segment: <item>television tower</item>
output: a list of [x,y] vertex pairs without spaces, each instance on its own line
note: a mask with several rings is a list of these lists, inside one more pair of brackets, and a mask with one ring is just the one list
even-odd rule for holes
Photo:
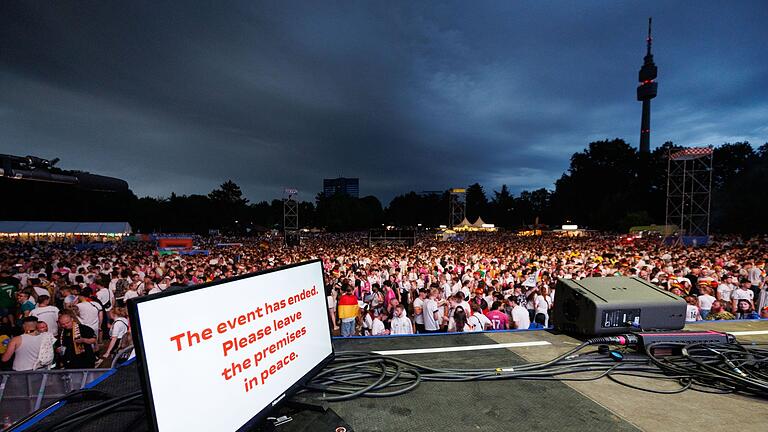
[[641,124],[640,143],[639,147],[640,153],[650,153],[650,105],[651,99],[655,98],[657,94],[657,84],[655,80],[657,76],[657,68],[653,60],[653,56],[651,52],[652,41],[651,32],[651,28],[652,18],[649,18],[648,23],[647,52],[644,58],[644,62],[639,72],[639,80],[640,84],[637,88],[637,100],[642,102],[642,117]]

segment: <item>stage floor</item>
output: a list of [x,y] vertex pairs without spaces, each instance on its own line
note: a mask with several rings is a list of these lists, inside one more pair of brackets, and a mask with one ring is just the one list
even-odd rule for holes
[[[690,391],[674,395],[659,395],[630,389],[605,379],[589,382],[504,381],[460,383],[423,383],[410,393],[396,397],[379,399],[365,398],[328,404],[357,431],[482,431],[497,432],[506,430],[545,431],[682,431],[718,429],[732,424],[746,430],[763,430],[768,422],[768,404],[763,400],[734,395],[716,395]],[[547,360],[574,347],[579,341],[571,337],[546,331],[522,331],[404,337],[334,339],[335,350],[379,351],[425,365],[459,367],[504,367],[522,363]],[[694,324],[686,328],[692,330],[709,329],[734,333],[742,343],[768,343],[768,321],[725,322]],[[117,413],[83,427],[79,431],[124,431],[131,423],[133,432],[147,430],[146,423],[135,414]],[[126,393],[140,388],[135,363],[119,369],[117,373],[94,388],[117,394]],[[66,405],[40,422],[45,425],[84,406],[75,403]],[[658,380],[636,384],[664,387]],[[274,430],[291,432],[291,422]]]
[[[454,383],[425,383],[408,395],[384,400],[359,399],[351,402],[330,405],[356,429],[373,431],[402,430],[418,425],[414,430],[459,430],[498,431],[500,426],[515,427],[521,426],[528,430],[579,430],[602,431],[638,430],[651,431],[677,431],[706,430],[735,421],[749,430],[763,430],[768,422],[768,405],[765,400],[736,395],[717,395],[691,391],[673,395],[654,394],[630,389],[606,379],[588,382],[502,381],[498,382],[461,384],[459,390]],[[335,340],[336,350],[382,350],[401,358],[428,365],[462,367],[502,367],[522,362],[535,362],[548,360],[572,348],[581,342],[568,336],[547,331],[524,331],[520,332],[491,332],[480,334],[395,338]],[[731,321],[727,322],[704,322],[686,326],[687,330],[713,330],[734,333],[741,343],[768,343],[768,321]],[[455,352],[411,353],[407,350],[480,345],[495,344],[503,346],[497,349],[477,349]],[[674,389],[677,384],[621,377],[629,383],[663,389]],[[434,426],[430,428],[418,418],[424,418]],[[392,353],[393,350],[406,350],[401,353]],[[431,414],[420,415],[425,410]]]

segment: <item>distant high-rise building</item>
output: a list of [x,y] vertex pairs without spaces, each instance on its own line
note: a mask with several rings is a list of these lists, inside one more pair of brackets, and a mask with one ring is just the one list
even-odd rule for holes
[[341,177],[333,179],[323,179],[323,193],[325,197],[330,197],[339,193],[348,195],[355,198],[359,198],[359,178],[346,178]]
[[639,80],[640,84],[637,88],[637,100],[642,102],[642,112],[640,142],[639,149],[641,153],[650,153],[650,101],[657,96],[657,84],[655,80],[657,77],[657,68],[653,60],[653,56],[651,52],[652,39],[651,34],[651,26],[652,18],[649,18],[647,45],[647,53],[644,58],[644,63],[639,72]]
[[433,195],[442,196],[445,192],[446,191],[434,190],[426,190],[419,192],[420,197],[421,196],[428,196]]

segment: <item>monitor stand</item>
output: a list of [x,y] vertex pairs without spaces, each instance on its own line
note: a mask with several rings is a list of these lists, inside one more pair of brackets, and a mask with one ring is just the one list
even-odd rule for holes
[[266,418],[260,426],[254,431],[265,432],[353,432],[352,427],[330,408],[326,408],[320,405],[301,401],[289,400],[280,405],[271,415]]

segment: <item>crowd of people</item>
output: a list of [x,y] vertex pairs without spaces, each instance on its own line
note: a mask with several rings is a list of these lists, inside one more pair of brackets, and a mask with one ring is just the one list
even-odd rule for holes
[[[707,246],[697,248],[663,244],[659,239],[629,238],[622,236],[593,236],[585,238],[541,237],[526,238],[503,234],[475,235],[456,243],[432,242],[421,243],[421,248],[406,249],[396,246],[369,249],[348,245],[337,258],[324,262],[332,285],[327,288],[330,321],[342,336],[399,334],[543,328],[550,326],[549,317],[554,306],[557,279],[626,276],[637,277],[682,297],[688,303],[686,321],[768,318],[768,284],[764,266],[768,255],[768,239],[758,238],[745,241],[735,238],[716,239]],[[356,304],[357,308],[339,309],[342,304]],[[401,325],[405,316],[413,325]]]
[[3,369],[24,370],[43,368],[87,368],[109,364],[119,350],[132,343],[125,303],[128,299],[314,259],[323,260],[329,323],[340,336],[403,334],[541,328],[548,327],[558,278],[580,279],[590,277],[636,276],[682,297],[688,302],[687,321],[768,318],[768,306],[765,264],[768,254],[768,239],[721,238],[697,248],[663,244],[657,239],[625,239],[610,235],[594,235],[586,238],[520,237],[510,233],[471,234],[462,241],[441,241],[425,235],[413,247],[397,244],[368,245],[362,234],[322,234],[306,234],[299,246],[285,247],[280,236],[267,235],[255,238],[196,238],[196,247],[210,252],[191,255],[159,254],[154,242],[116,243],[106,248],[88,250],[66,243],[0,243],[0,351]]

